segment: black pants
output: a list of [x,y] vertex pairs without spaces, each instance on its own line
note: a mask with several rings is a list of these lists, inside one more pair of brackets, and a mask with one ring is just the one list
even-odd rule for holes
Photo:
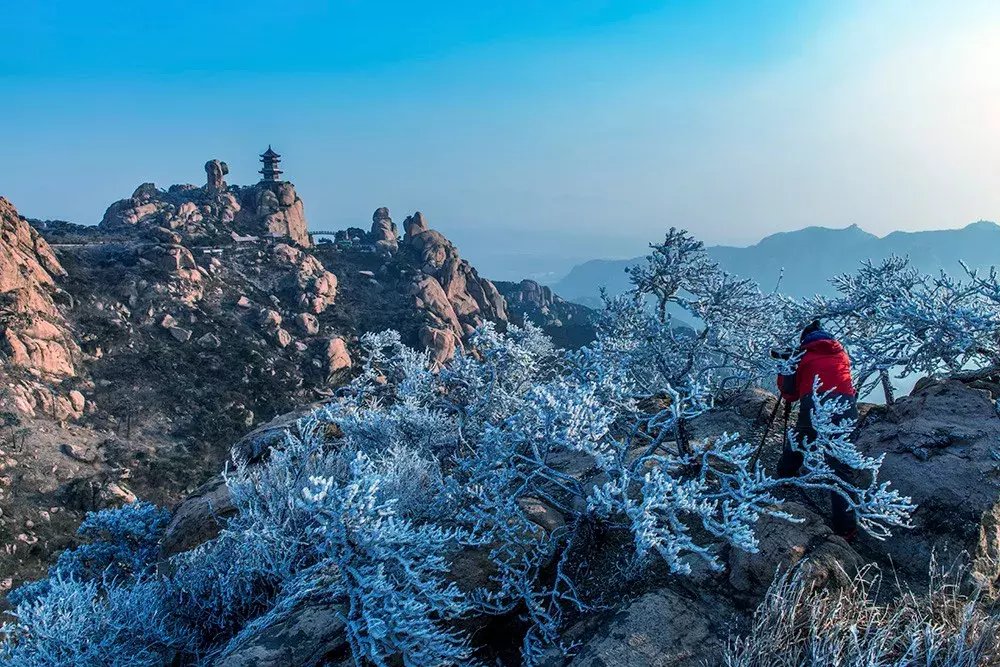
[[[831,492],[832,515],[831,520],[834,533],[841,536],[851,536],[857,533],[857,523],[855,514],[843,497],[835,492]],[[800,445],[806,445],[816,439],[817,434],[811,423],[812,397],[808,396],[801,401],[799,416],[792,435]],[[777,467],[777,478],[790,478],[798,475],[803,464],[804,456],[801,451],[793,451],[790,440],[785,437],[782,454]],[[859,472],[835,460],[828,458],[828,463],[837,475],[847,483],[856,485],[861,481]],[[844,396],[849,402],[849,408],[835,419],[835,424],[845,418],[856,419],[858,414],[855,397]]]

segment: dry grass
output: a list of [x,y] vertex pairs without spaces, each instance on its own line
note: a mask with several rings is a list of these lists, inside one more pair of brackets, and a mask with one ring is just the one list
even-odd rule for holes
[[967,586],[964,567],[943,571],[932,565],[931,583],[924,592],[900,590],[887,601],[882,601],[883,578],[877,569],[869,568],[858,575],[851,586],[836,590],[814,588],[799,574],[778,578],[755,614],[750,631],[743,637],[731,642],[725,661],[727,667],[978,667],[1000,664],[1000,637],[997,616],[992,615],[978,593]]

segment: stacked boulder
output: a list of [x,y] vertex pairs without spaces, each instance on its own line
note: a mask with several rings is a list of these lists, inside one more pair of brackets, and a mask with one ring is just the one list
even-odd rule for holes
[[377,249],[388,253],[392,253],[398,251],[398,231],[395,224],[390,217],[389,210],[385,207],[380,207],[373,213],[373,221],[370,236],[372,241]]
[[430,229],[422,213],[416,212],[404,221],[405,236],[404,245],[414,256],[417,272],[410,289],[418,308],[426,314],[427,323],[420,331],[420,342],[433,350],[437,362],[442,363],[451,358],[462,345],[462,340],[486,321],[506,323],[508,318],[505,300],[491,281],[481,277],[468,261],[461,259],[455,246],[438,231]]

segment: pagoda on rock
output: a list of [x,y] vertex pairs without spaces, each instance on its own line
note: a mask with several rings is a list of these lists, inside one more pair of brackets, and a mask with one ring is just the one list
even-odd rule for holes
[[260,156],[263,166],[259,173],[262,173],[262,181],[275,182],[279,182],[282,172],[279,167],[280,155],[274,151],[269,144],[268,149]]

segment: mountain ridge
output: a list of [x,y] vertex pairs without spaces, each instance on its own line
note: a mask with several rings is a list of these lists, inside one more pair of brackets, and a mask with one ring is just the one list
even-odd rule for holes
[[[911,231],[898,230],[880,237],[854,224],[843,228],[815,226],[769,235],[752,245],[743,247],[719,245],[707,247],[708,254],[726,270],[739,276],[754,279],[765,291],[778,287],[789,295],[801,297],[829,293],[829,279],[839,274],[851,272],[865,259],[877,260],[893,255],[909,256],[916,268],[926,272],[936,272],[941,269],[954,273],[962,271],[959,261],[963,261],[973,268],[983,268],[1000,263],[1000,225],[992,221],[980,220],[955,229]],[[629,259],[595,259],[577,265],[551,287],[566,299],[587,305],[598,303],[601,286],[606,287],[609,294],[619,294],[630,288],[625,268],[643,260],[641,256]]]

